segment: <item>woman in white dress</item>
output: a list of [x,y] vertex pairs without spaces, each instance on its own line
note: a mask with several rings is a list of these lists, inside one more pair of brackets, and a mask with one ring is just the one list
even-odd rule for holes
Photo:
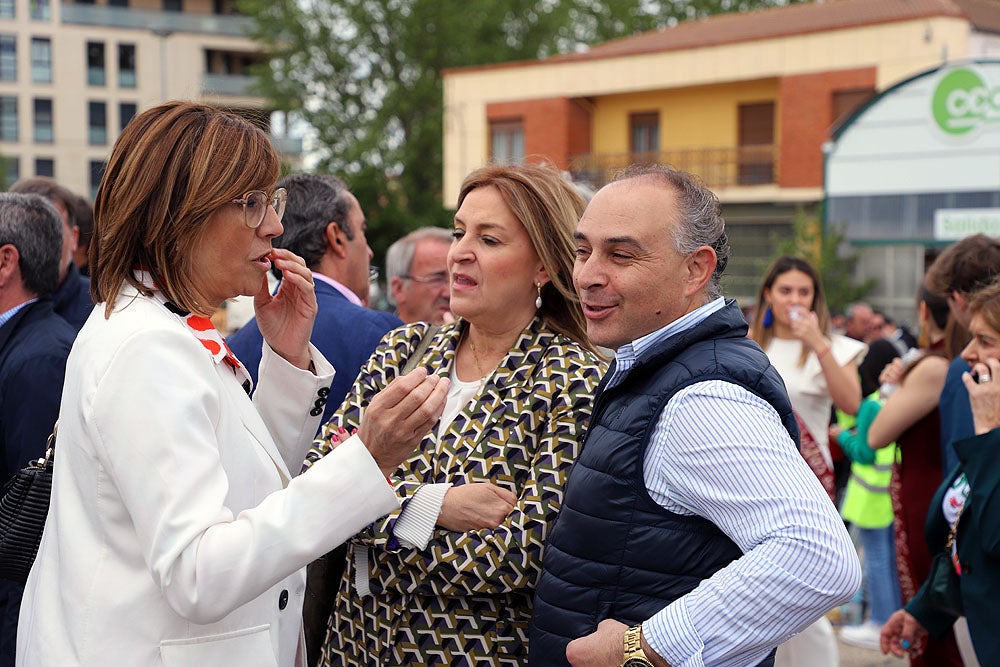
[[[791,404],[797,415],[801,432],[801,453],[833,500],[834,482],[828,430],[833,406],[847,414],[856,414],[862,396],[857,368],[868,349],[864,343],[830,332],[830,318],[818,273],[810,263],[802,258],[786,256],[778,259],[769,268],[759,292],[750,334],[761,346],[784,380]],[[838,663],[837,642],[830,622],[824,617],[778,649],[776,666],[809,665],[813,667],[836,667]]]

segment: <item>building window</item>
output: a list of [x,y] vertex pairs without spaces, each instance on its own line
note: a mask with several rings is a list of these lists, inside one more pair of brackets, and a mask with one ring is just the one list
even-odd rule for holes
[[118,49],[118,81],[119,87],[126,88],[136,88],[136,48],[134,44],[119,44]]
[[128,7],[128,0],[108,0],[108,5],[112,7]]
[[2,34],[0,37],[0,81],[16,81],[17,77],[16,36],[17,35]]
[[137,113],[137,105],[134,103],[120,103],[119,108],[120,131],[124,129],[127,124],[134,118]]
[[17,97],[13,96],[0,96],[0,141],[14,142],[18,141],[18,124]]
[[86,46],[87,68],[87,80],[89,85],[100,86],[105,85],[105,46],[103,42],[87,42]]
[[35,176],[54,178],[55,176],[54,159],[50,158],[35,158]]
[[34,141],[38,143],[51,143],[54,141],[53,118],[53,104],[51,99],[45,98],[34,98]]
[[16,182],[20,177],[20,162],[18,157],[14,156],[3,156],[2,158],[3,164],[5,184],[6,185],[5,189],[8,188]]
[[50,19],[50,4],[49,0],[30,0],[30,17],[35,20],[44,20],[46,21]]
[[774,183],[776,150],[774,144],[774,128],[775,106],[773,102],[742,104],[738,106],[738,156],[737,173],[739,185],[750,185]]
[[92,160],[89,163],[89,173],[90,197],[91,201],[95,200],[97,195],[97,191],[104,173],[105,167],[105,162]]
[[858,88],[860,89],[841,90],[832,92],[831,101],[832,113],[831,117],[834,124],[840,122],[855,110],[875,95],[875,88]]
[[107,133],[106,102],[92,101],[88,103],[88,140],[90,145],[107,145]]
[[32,38],[31,43],[31,61],[32,81],[36,83],[52,83],[52,58],[51,41],[47,38]]
[[490,151],[491,161],[500,164],[519,164],[523,162],[525,154],[523,123],[519,120],[506,120],[504,121],[494,121],[490,123]]
[[182,0],[163,0],[163,11],[182,12]]
[[660,117],[659,112],[648,112],[646,113],[634,113],[629,115],[630,139],[630,152],[634,155],[643,155],[642,160],[656,160],[660,149],[659,135]]
[[7,19],[12,19],[16,17],[16,12],[15,8],[16,4],[16,0],[0,0],[0,18]]

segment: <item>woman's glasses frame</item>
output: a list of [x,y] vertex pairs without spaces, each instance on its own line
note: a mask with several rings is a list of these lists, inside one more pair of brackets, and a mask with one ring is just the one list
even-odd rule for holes
[[242,205],[244,222],[250,229],[257,229],[263,222],[268,205],[274,210],[279,221],[282,219],[287,200],[287,192],[285,188],[278,188],[271,194],[258,190],[247,191],[242,198],[230,200],[234,204]]

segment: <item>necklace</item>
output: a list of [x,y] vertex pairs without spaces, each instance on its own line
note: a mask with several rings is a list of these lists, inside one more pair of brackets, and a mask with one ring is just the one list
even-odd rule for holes
[[479,357],[477,349],[472,336],[471,337],[471,332],[467,332],[471,350],[472,352],[475,365],[480,376],[483,380],[487,374],[483,370],[481,361]]

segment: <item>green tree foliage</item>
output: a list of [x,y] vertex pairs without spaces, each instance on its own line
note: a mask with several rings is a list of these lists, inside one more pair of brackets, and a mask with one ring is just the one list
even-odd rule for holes
[[799,207],[793,219],[793,235],[777,238],[775,255],[772,259],[787,255],[796,255],[807,259],[818,271],[823,285],[828,306],[833,312],[842,312],[849,303],[864,300],[877,284],[878,280],[868,279],[857,285],[853,278],[859,253],[851,249],[845,241],[845,235],[840,227],[830,224],[824,226],[817,215],[806,212],[804,208]]
[[798,0],[323,0],[239,0],[240,10],[255,19],[254,36],[267,47],[271,60],[258,68],[259,91],[271,100],[273,107],[304,121],[317,133],[318,171],[345,177],[368,214],[371,244],[379,259],[390,242],[406,231],[424,225],[448,225],[453,202],[442,202],[443,73],[444,69],[534,59],[708,14],[787,4]]

